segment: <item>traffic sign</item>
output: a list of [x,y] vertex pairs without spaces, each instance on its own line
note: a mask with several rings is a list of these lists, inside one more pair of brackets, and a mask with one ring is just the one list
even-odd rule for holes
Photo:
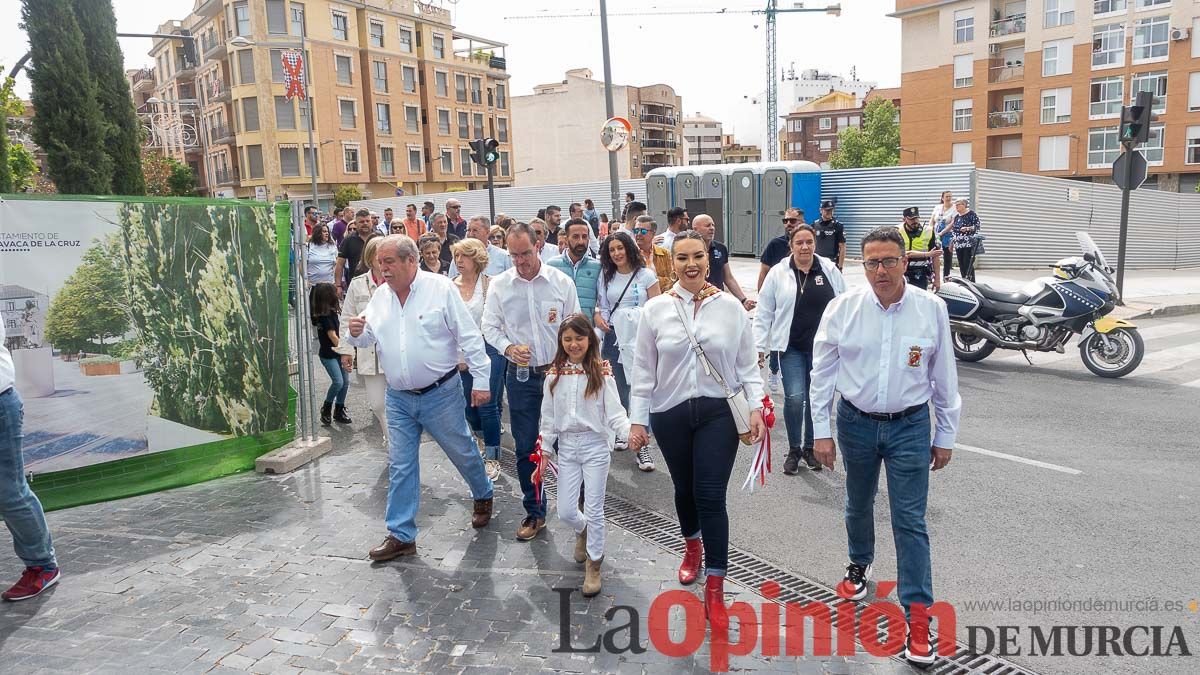
[[1143,184],[1147,177],[1147,162],[1141,151],[1131,149],[1124,152],[1115,160],[1112,166],[1112,177],[1115,184],[1122,189],[1135,190]]

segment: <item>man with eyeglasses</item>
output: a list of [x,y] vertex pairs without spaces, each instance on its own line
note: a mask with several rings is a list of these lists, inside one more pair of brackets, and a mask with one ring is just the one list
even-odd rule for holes
[[856,601],[866,596],[875,552],[874,505],[881,465],[885,467],[898,574],[898,594],[910,628],[904,658],[925,668],[937,659],[929,642],[928,608],[934,603],[929,539],[925,520],[930,474],[949,464],[959,424],[961,405],[947,309],[940,297],[905,282],[908,263],[904,239],[895,227],[881,227],[870,232],[862,239],[862,257],[869,287],[854,288],[829,302],[815,335],[810,393],[816,459],[832,471],[837,453],[830,426],[835,390],[842,395],[837,408],[837,445],[841,445],[846,488],[845,515],[849,560],[838,594]]
[[903,222],[897,228],[905,244],[905,254],[908,263],[905,278],[911,284],[927,291],[931,281],[935,292],[940,289],[941,282],[940,269],[941,252],[939,243],[932,226],[921,222],[918,207],[912,206],[903,210]]
[[461,216],[461,203],[456,199],[453,198],[446,201],[446,213],[448,228],[448,232],[461,240],[467,236],[467,221]]
[[[757,283],[757,288],[760,292],[768,273],[773,267],[791,255],[790,238],[796,226],[803,223],[804,214],[803,210],[796,208],[788,208],[784,213],[782,220],[786,233],[771,240],[765,248],[760,259],[760,272]],[[783,389],[779,361],[779,353],[772,351],[769,355],[768,362],[769,372],[768,387],[771,392],[777,394],[781,394]]]
[[843,271],[846,245],[844,225],[834,217],[834,202],[830,200],[823,200],[820,204],[820,218],[812,224],[816,234],[816,254],[836,262],[839,271]]
[[667,292],[674,286],[676,279],[671,254],[668,250],[653,244],[657,226],[655,221],[649,216],[642,215],[637,218],[632,229],[635,240],[648,267],[652,268],[658,278],[661,292]]
[[548,262],[560,255],[558,245],[547,243],[547,238],[546,223],[540,219],[534,218],[529,224],[535,235],[535,247],[542,262]]

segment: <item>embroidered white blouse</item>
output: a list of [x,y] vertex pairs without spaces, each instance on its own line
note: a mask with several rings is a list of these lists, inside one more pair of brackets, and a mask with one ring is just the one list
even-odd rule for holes
[[[550,449],[560,434],[576,432],[593,432],[607,434],[611,449],[615,437],[627,438],[630,430],[630,421],[621,403],[610,365],[606,360],[602,367],[604,383],[600,391],[591,396],[585,396],[589,377],[581,367],[570,364],[552,367],[545,378],[540,420],[540,431],[543,449]],[[551,384],[556,382],[555,389],[551,392]]]

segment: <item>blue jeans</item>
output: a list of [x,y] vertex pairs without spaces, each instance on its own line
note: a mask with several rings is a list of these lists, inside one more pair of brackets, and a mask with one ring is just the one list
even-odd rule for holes
[[519,382],[516,377],[516,368],[509,368],[506,377],[506,386],[510,409],[510,417],[519,480],[523,495],[522,504],[528,516],[535,518],[545,518],[546,508],[545,499],[538,503],[532,480],[532,475],[536,466],[529,458],[533,451],[539,435],[540,415],[543,393],[544,375],[531,370],[527,382]]
[[925,521],[931,454],[931,426],[928,408],[896,421],[875,421],[853,410],[843,401],[839,401],[837,413],[837,437],[846,474],[845,520],[850,561],[864,566],[873,562],[875,550],[874,516],[873,511],[881,462],[886,468],[888,493],[898,572],[898,595],[906,614],[914,602],[929,607],[933,601],[929,539]]
[[348,374],[343,370],[340,359],[329,359],[321,357],[320,360],[331,380],[325,399],[325,403],[334,403],[340,406],[345,404],[349,383]]
[[604,333],[601,351],[602,359],[608,360],[612,368],[618,391],[620,401],[625,410],[629,410],[630,404],[629,400],[631,388],[627,380],[625,371],[619,361],[620,353],[614,329]]
[[769,369],[772,374],[780,373],[780,353],[773,351],[769,353],[768,362]]
[[0,394],[0,514],[12,536],[15,553],[28,567],[57,567],[56,558],[42,507],[38,499],[30,489],[25,476],[22,451],[23,403],[14,387]]
[[491,361],[489,388],[491,398],[488,403],[478,407],[469,406],[469,399],[474,383],[474,379],[469,370],[460,372],[464,395],[467,400],[466,418],[472,430],[482,432],[487,459],[499,459],[500,437],[500,415],[498,404],[503,391],[503,374],[507,361],[490,346],[486,344],[486,351]]
[[461,388],[454,386],[451,380],[422,395],[387,388],[386,411],[389,440],[389,484],[385,517],[387,529],[392,536],[404,542],[416,541],[416,520],[420,495],[419,452],[422,431],[427,431],[439,445],[467,483],[473,499],[490,499],[493,495],[493,486],[485,471],[483,462],[463,414],[465,402]]
[[809,389],[813,364],[813,356],[811,352],[802,352],[790,346],[785,352],[780,353],[779,361],[785,397],[784,410],[784,417],[790,448],[812,449],[814,445]]

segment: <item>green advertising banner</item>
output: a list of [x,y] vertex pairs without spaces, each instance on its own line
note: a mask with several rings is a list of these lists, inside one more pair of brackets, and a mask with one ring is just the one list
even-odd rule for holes
[[0,316],[16,369],[16,387],[25,403],[23,458],[33,487],[48,510],[182,486],[254,467],[254,458],[293,439],[294,401],[288,385],[287,283],[290,222],[289,205],[225,200],[4,195],[0,201]]

